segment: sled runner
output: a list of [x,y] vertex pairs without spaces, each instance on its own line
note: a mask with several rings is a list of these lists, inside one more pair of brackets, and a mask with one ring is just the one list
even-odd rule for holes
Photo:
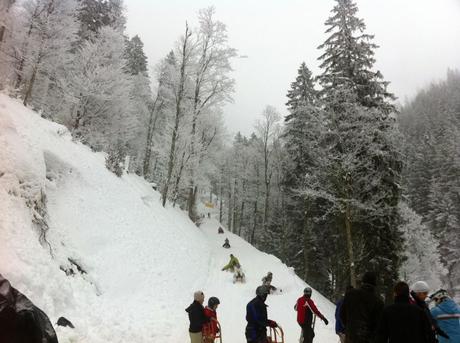
[[270,327],[270,334],[268,338],[268,342],[271,343],[284,343],[284,333],[283,329],[279,326],[274,328]]
[[218,332],[215,338],[215,342],[223,343],[222,342],[222,331],[221,326],[219,321],[217,321]]

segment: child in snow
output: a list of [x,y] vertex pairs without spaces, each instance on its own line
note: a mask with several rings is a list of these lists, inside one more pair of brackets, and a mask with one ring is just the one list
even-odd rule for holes
[[208,306],[204,310],[205,315],[209,318],[209,323],[205,324],[202,329],[203,339],[203,343],[214,343],[216,337],[219,332],[219,328],[217,318],[217,314],[216,312],[217,308],[220,303],[219,299],[215,297],[211,297],[208,301]]
[[270,293],[274,292],[278,289],[277,288],[271,285],[272,279],[273,279],[273,275],[272,272],[268,272],[267,275],[262,278],[262,285],[268,288],[270,292]]
[[235,269],[233,277],[233,283],[239,282],[244,283],[245,281],[245,275],[241,268],[242,267],[235,267]]
[[238,259],[232,254],[230,254],[230,260],[228,264],[222,268],[222,271],[229,271],[234,272],[235,268],[236,267],[240,268],[241,266]]
[[230,248],[230,244],[228,238],[226,238],[223,245],[223,248],[229,249]]
[[445,332],[449,338],[448,339],[444,337],[438,335],[439,343],[460,342],[460,307],[451,299],[446,291],[441,289],[429,297],[435,302],[436,306],[431,309],[431,314],[436,321],[439,326],[441,330]]

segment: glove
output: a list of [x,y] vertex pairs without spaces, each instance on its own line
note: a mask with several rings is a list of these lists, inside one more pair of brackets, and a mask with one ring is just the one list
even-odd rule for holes
[[268,320],[268,323],[269,327],[274,328],[278,327],[277,323],[276,322],[272,320]]
[[323,318],[323,320],[326,326],[330,323],[329,322],[326,318]]

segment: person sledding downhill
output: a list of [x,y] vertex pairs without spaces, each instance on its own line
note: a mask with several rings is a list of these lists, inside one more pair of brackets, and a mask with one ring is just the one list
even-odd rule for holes
[[226,238],[223,245],[223,248],[229,249],[231,247],[229,242],[228,238]]
[[[267,275],[262,278],[262,285],[268,288],[271,294],[277,291],[278,289],[274,286],[271,284],[273,277],[273,276],[272,272],[268,272]],[[281,291],[281,290],[282,289],[278,290]]]
[[304,295],[298,299],[296,304],[294,308],[297,312],[297,321],[300,326],[302,330],[303,343],[312,343],[315,335],[313,325],[315,315],[324,321],[325,324],[328,325],[328,321],[321,313],[317,308],[315,304],[311,298],[312,290],[309,286],[304,289]]
[[204,324],[202,329],[203,343],[214,343],[220,332],[219,324],[217,318],[217,314],[216,310],[220,303],[219,299],[215,297],[211,297],[208,301],[208,306],[204,308],[204,313],[209,320],[209,322]]
[[241,267],[235,267],[234,272],[233,279],[233,283],[239,282],[241,283],[245,283],[245,275]]
[[240,268],[241,266],[238,259],[232,254],[230,254],[230,260],[228,264],[222,268],[222,271],[229,271],[234,272],[236,267]]
[[259,286],[256,290],[256,297],[249,302],[246,307],[246,316],[247,324],[245,334],[248,343],[271,343],[267,335],[267,326],[273,328],[278,327],[277,323],[273,320],[269,320],[267,314],[267,306],[265,302],[270,291],[264,286]]

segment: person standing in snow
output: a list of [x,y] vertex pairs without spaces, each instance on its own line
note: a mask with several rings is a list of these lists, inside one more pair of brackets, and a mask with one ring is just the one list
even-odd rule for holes
[[363,275],[361,287],[356,289],[351,290],[346,294],[340,310],[340,318],[345,328],[345,339],[346,343],[368,343],[372,342],[376,334],[378,323],[384,307],[383,300],[376,294],[375,290],[377,283],[377,277],[373,272],[368,272]]
[[398,282],[394,289],[394,304],[387,306],[384,310],[377,332],[377,343],[430,343],[431,325],[429,320],[423,310],[415,305],[410,303],[409,286],[404,282]]
[[[340,311],[344,300],[343,296],[336,304],[335,317],[336,323],[335,327],[336,333],[339,337],[341,343],[345,343],[345,328],[341,320],[340,315]],[[347,294],[350,290],[354,289],[353,286],[349,285],[346,290],[345,294]]]
[[431,332],[430,343],[438,343],[436,336],[442,337],[448,339],[449,337],[438,325],[436,321],[431,314],[427,302],[426,304],[426,299],[430,291],[430,287],[426,282],[422,281],[417,281],[412,285],[411,290],[412,288],[411,295],[414,302],[419,308],[423,310],[429,320],[431,324],[432,330]]
[[222,271],[229,271],[234,272],[235,268],[236,267],[240,268],[241,266],[238,259],[232,254],[230,254],[230,260],[228,264],[222,268]]
[[460,306],[455,303],[449,296],[448,292],[441,289],[435,293],[430,297],[435,303],[435,307],[431,309],[431,314],[434,319],[437,323],[440,329],[446,333],[449,337],[449,339],[441,336],[439,338],[439,343],[449,343],[460,342]]
[[328,326],[328,321],[321,313],[317,308],[315,304],[311,298],[312,290],[309,286],[304,289],[304,295],[298,299],[296,304],[294,308],[297,312],[297,321],[300,326],[302,330],[303,343],[312,343],[315,335],[313,325],[313,321],[314,315],[318,316]]
[[205,315],[205,313],[203,305],[205,297],[203,291],[196,291],[194,294],[194,302],[185,310],[188,314],[190,322],[189,331],[190,338],[192,343],[203,343],[203,339],[202,332],[203,326],[211,320]]
[[217,314],[216,310],[220,303],[219,299],[215,297],[210,297],[208,301],[208,306],[204,310],[206,317],[209,318],[209,322],[203,325],[202,333],[203,337],[203,343],[214,343],[216,337],[219,332],[219,330],[217,318]]
[[278,326],[276,322],[268,319],[267,310],[267,306],[265,302],[269,293],[268,289],[263,286],[259,286],[256,290],[256,297],[249,302],[246,307],[246,316],[247,324],[245,334],[248,343],[268,343],[267,335],[267,331],[266,326],[273,327],[273,328]]

